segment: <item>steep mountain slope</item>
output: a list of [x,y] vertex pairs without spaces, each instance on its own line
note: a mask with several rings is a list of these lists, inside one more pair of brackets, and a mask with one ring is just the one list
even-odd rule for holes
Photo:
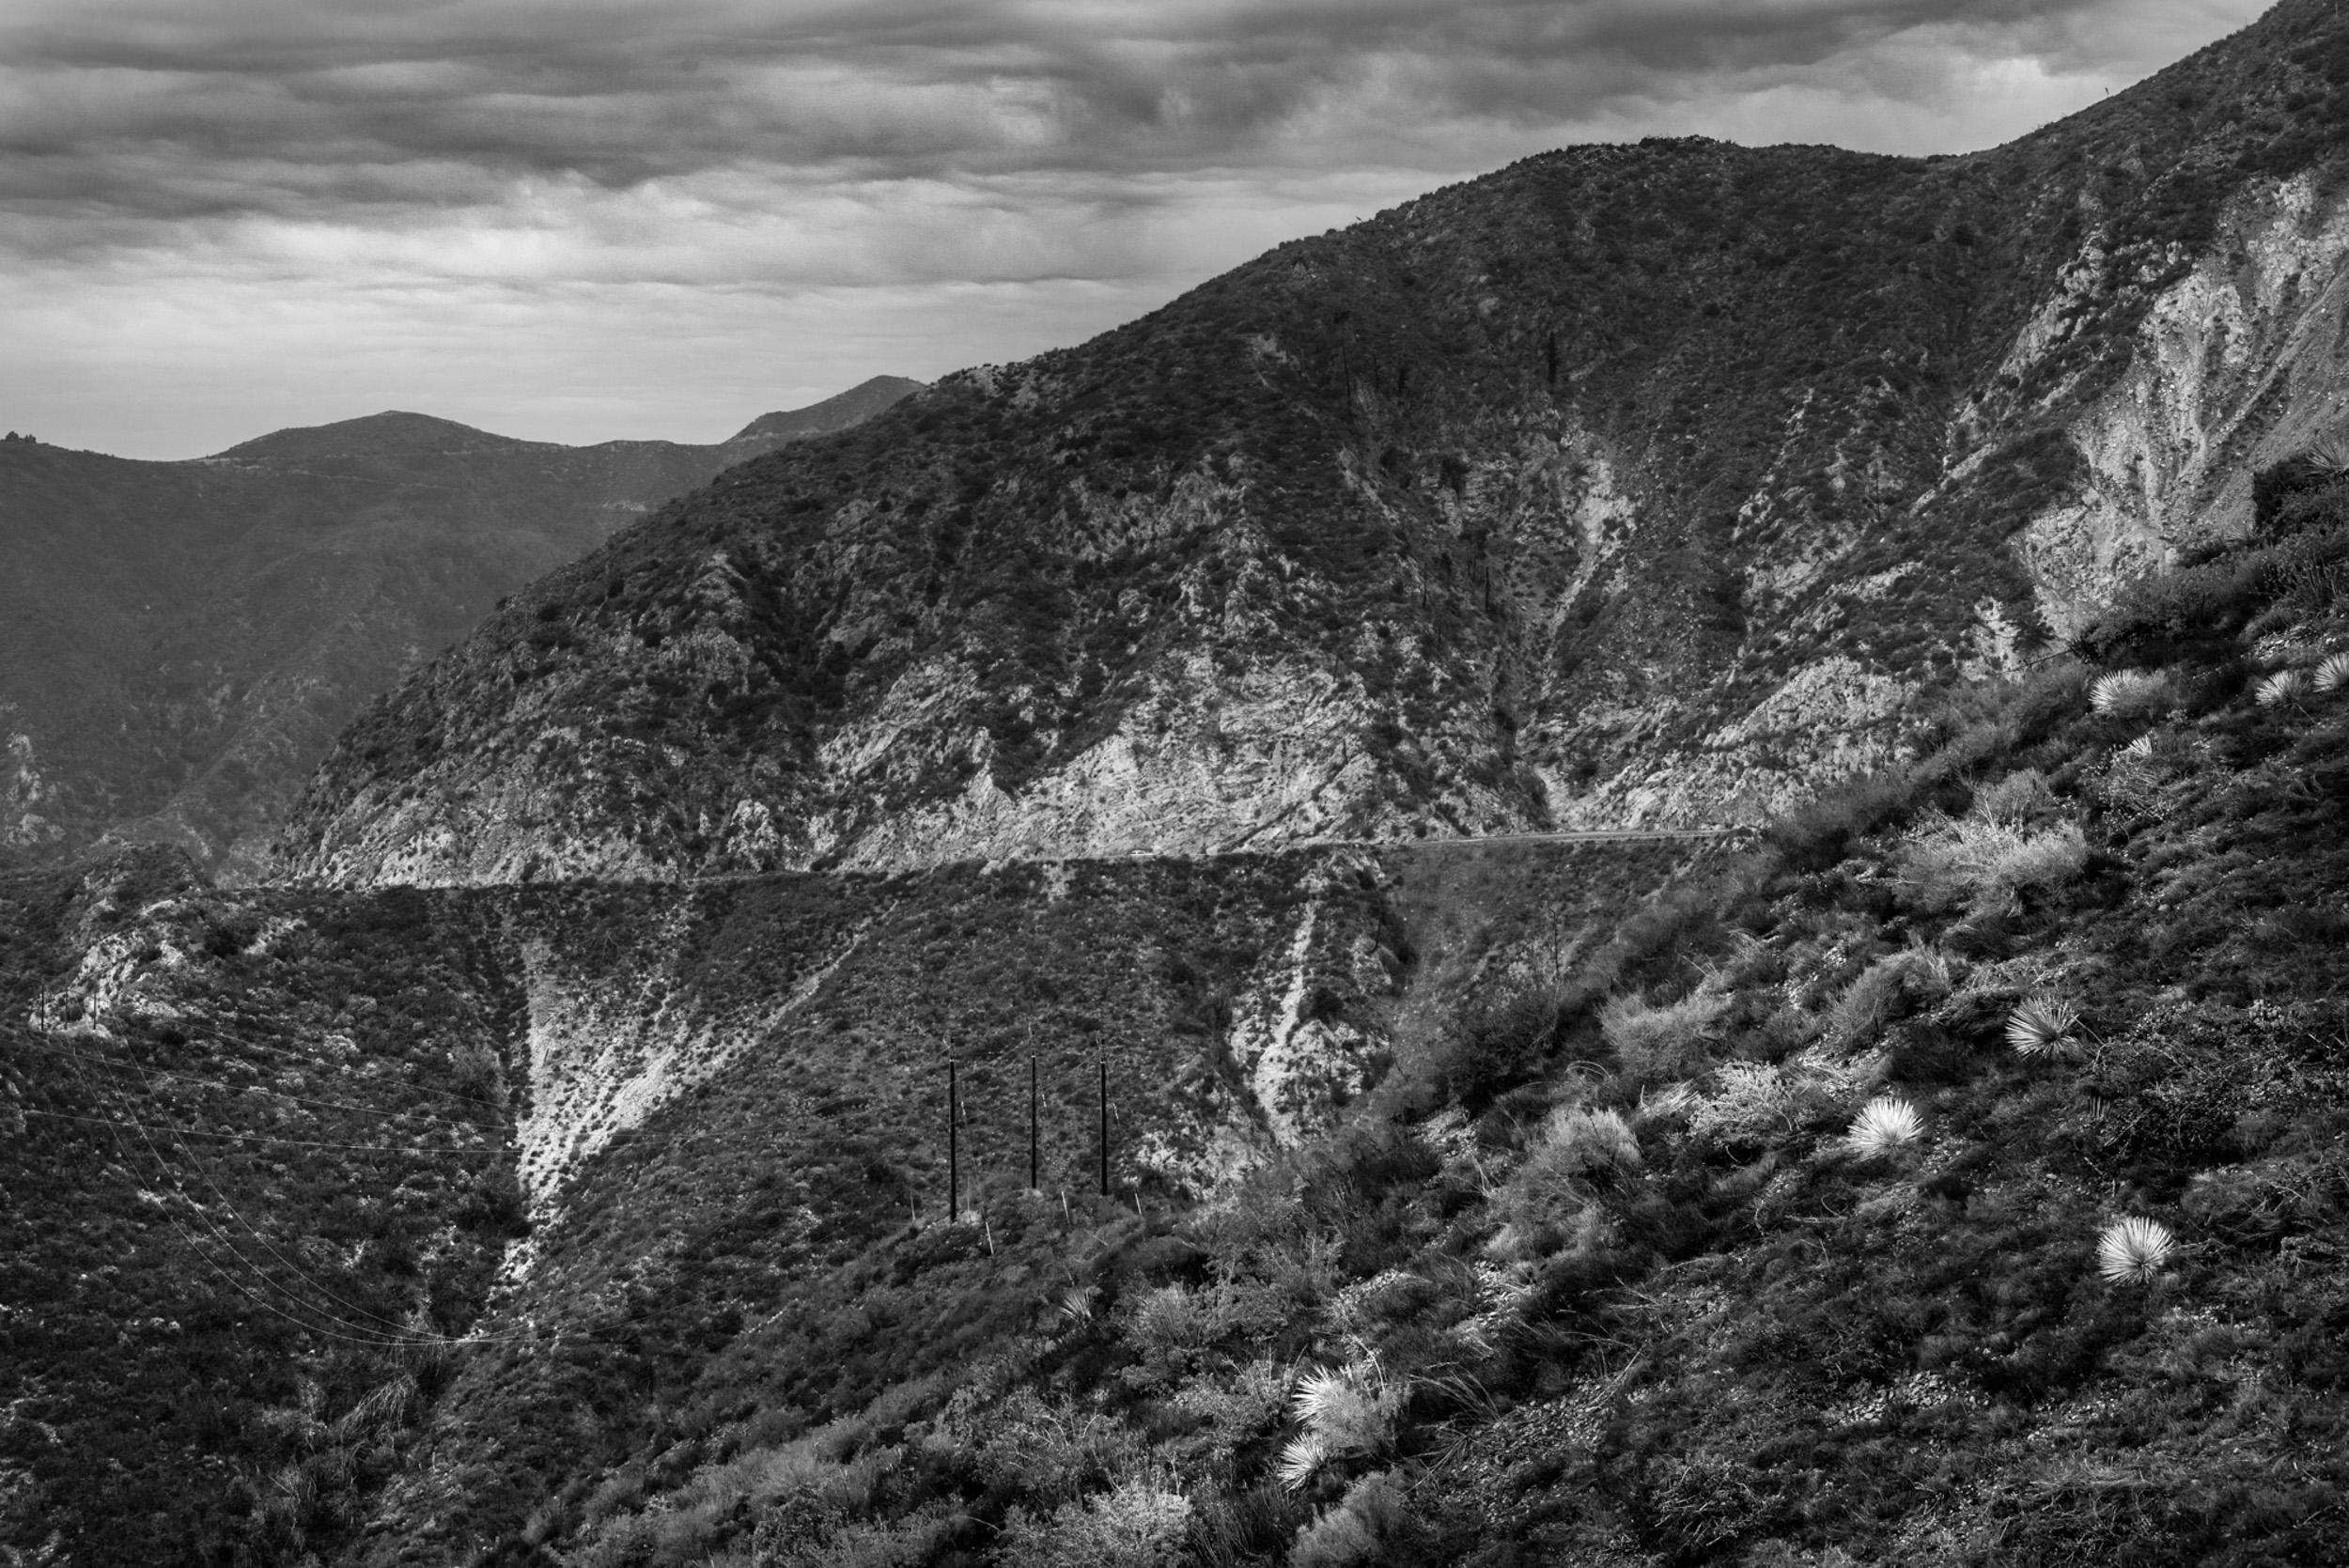
[[[561,887],[210,890],[162,850],[0,877],[0,1547],[34,1561],[820,1568],[1144,1563],[1805,1568],[2334,1563],[2349,1478],[2341,1439],[2349,1220],[2340,946],[2349,908],[2349,475],[2298,463],[2262,476],[2258,544],[2139,583],[2082,629],[2080,661],[1946,693],[1919,734],[1922,756],[1781,819],[1752,853],[1506,844]],[[960,1057],[962,1216],[941,1223],[945,1046]],[[1113,1107],[1112,1197],[1091,1193],[1100,1061]],[[1028,1191],[1025,1064],[1038,1061],[1043,1192]]]
[[2291,451],[2339,420],[2343,207],[2337,194],[2349,48],[2335,7],[2293,0],[2253,27],[2085,114],[1988,154],[1921,160],[1681,141],[1559,151],[1271,254],[1081,348],[953,377],[856,430],[759,461],[539,585],[350,729],[291,824],[283,864],[303,877],[436,882],[1278,845],[1314,839],[1753,815],[1826,775],[1890,758],[1918,691],[1960,673],[2017,668],[2128,575],[2245,518],[2244,462]]
[[107,829],[248,863],[334,735],[364,702],[475,625],[496,598],[595,546],[616,529],[730,465],[789,441],[847,427],[919,384],[885,377],[808,409],[765,417],[715,446],[621,441],[581,449],[512,440],[420,415],[394,413],[272,434],[195,462],[139,462],[20,441],[0,443],[0,845],[70,846]]
[[[868,1254],[926,1219],[935,1267],[968,1275],[973,1257],[939,1220],[947,1202],[944,1054],[960,1059],[962,1203],[997,1215],[1024,1203],[1030,1251],[1050,1252],[1067,1219],[1167,1207],[1332,1126],[1341,1109],[1425,1047],[1399,1016],[1407,999],[1440,1010],[1530,955],[1585,940],[1686,861],[1661,846],[1504,847],[943,870],[892,878],[800,874],[708,886],[333,892],[213,888],[158,847],[0,878],[0,1553],[59,1547],[86,1564],[460,1556],[541,1502],[548,1470],[624,1463],[657,1427],[652,1405],[727,1401],[745,1372],[800,1402],[846,1409],[997,1334],[1056,1286],[1044,1270],[987,1312],[880,1354],[848,1327],[862,1313],[918,1312],[920,1289],[872,1273]],[[1042,1204],[1026,1199],[1030,1057],[1038,1063]],[[1111,1196],[1097,1196],[1100,1065],[1112,1105]]]

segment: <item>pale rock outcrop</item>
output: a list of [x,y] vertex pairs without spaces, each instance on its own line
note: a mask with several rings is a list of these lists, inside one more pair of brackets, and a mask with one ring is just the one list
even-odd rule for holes
[[[2251,473],[2349,426],[2349,197],[2322,190],[2314,174],[2255,185],[2229,206],[2213,246],[2154,302],[2138,329],[2132,368],[2071,427],[2089,474],[2080,492],[2032,520],[2016,545],[2036,586],[2040,615],[2060,637],[2077,631],[2123,582],[2163,565],[2183,542],[2244,534],[2249,526]],[[2052,299],[2019,338],[2007,368],[2022,369],[2060,341],[2071,297]],[[2067,289],[2077,290],[2099,258],[2092,246],[2067,276]]]

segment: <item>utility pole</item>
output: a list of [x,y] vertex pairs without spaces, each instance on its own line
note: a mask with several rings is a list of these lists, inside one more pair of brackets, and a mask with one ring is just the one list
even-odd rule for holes
[[1110,1190],[1110,1146],[1108,1082],[1106,1060],[1104,1055],[1099,1062],[1099,1143],[1098,1152],[1099,1191],[1101,1196],[1108,1197]]
[[951,1053],[948,1060],[949,1082],[949,1223],[957,1222],[959,1218],[958,1126],[959,1122],[958,1081],[958,1063]]
[[1040,1191],[1040,1160],[1039,1118],[1040,1107],[1038,1063],[1035,1056],[1032,1051],[1030,1061],[1030,1177],[1029,1188],[1032,1192]]

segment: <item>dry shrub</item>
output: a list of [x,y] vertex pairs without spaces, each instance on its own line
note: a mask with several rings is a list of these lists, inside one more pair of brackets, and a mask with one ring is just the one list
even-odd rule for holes
[[1991,823],[2018,828],[2027,827],[2056,815],[2060,808],[2044,774],[2034,768],[2024,768],[1981,787],[1975,795],[1971,813]]
[[1141,1296],[1126,1314],[1125,1337],[1148,1356],[1162,1356],[1204,1348],[1219,1336],[1210,1307],[1179,1281],[1150,1291]]
[[1948,996],[1953,987],[1950,960],[1928,949],[1913,948],[1876,961],[1853,981],[1829,1010],[1822,1032],[1832,1047],[1848,1049],[1867,1043],[1887,1024],[1921,1006],[1929,1006]]
[[1860,1074],[1849,1068],[1828,1068],[1805,1059],[1776,1066],[1751,1062],[1727,1062],[1717,1070],[1714,1093],[1690,1104],[1689,1131],[1698,1139],[1730,1148],[1777,1145],[1795,1133],[1826,1119],[1837,1117],[1857,1090]]
[[891,1521],[854,1520],[817,1526],[814,1533],[803,1532],[797,1521],[779,1529],[775,1527],[786,1516],[777,1514],[760,1521],[752,1537],[751,1561],[758,1568],[922,1568],[936,1561],[958,1522],[942,1505],[933,1503],[912,1515]]
[[451,1092],[498,1109],[505,1109],[509,1101],[503,1063],[495,1050],[477,1043],[468,1043],[449,1052],[447,1083]]
[[1695,1103],[1689,1113],[1689,1132],[1702,1139],[1729,1145],[1769,1143],[1793,1133],[1802,1123],[1805,1106],[1793,1079],[1776,1066],[1755,1062],[1731,1062],[1719,1068],[1717,1094]]
[[1539,1141],[1526,1165],[1556,1180],[1579,1179],[1636,1170],[1641,1162],[1638,1143],[1623,1115],[1612,1110],[1593,1110],[1578,1106],[1560,1106],[1546,1117]]
[[1966,905],[1969,913],[2013,912],[2026,892],[2059,886],[2080,876],[2090,853],[2078,824],[2067,822],[2035,832],[1997,822],[1967,818],[1943,823],[1922,833],[1903,849],[1897,875],[1905,901],[1913,908],[1935,913]]
[[1708,982],[1677,1001],[1652,1005],[1635,993],[1614,997],[1600,1013],[1602,1033],[1614,1053],[1618,1067],[1627,1079],[1642,1083],[1694,1076],[1703,1070],[1709,1059],[1707,1048],[1734,1000],[1728,992]]
[[1415,1543],[1418,1531],[1405,1488],[1384,1472],[1375,1472],[1357,1481],[1338,1506],[1299,1531],[1288,1560],[1293,1568],[1360,1568],[1398,1559]]
[[1547,1253],[1568,1244],[1569,1232],[1589,1238],[1596,1215],[1590,1209],[1600,1187],[1640,1168],[1641,1152],[1631,1128],[1620,1112],[1565,1105],[1552,1109],[1517,1170],[1494,1195],[1491,1210],[1503,1223],[1488,1248],[1497,1255],[1517,1258]]
[[1289,1385],[1288,1370],[1273,1361],[1260,1358],[1237,1369],[1222,1378],[1206,1377],[1181,1385],[1168,1401],[1168,1407],[1202,1424],[1182,1440],[1185,1446],[1201,1452],[1228,1456],[1244,1443],[1273,1429],[1283,1419]]
[[941,1417],[941,1436],[965,1455],[972,1468],[988,1482],[1024,1494],[1047,1506],[1074,1499],[1083,1491],[1136,1473],[1147,1460],[1147,1440],[1128,1424],[1097,1411],[1084,1411],[1064,1403],[1049,1403],[1030,1389],[1019,1388],[991,1398],[973,1389],[959,1391]]
[[1105,1493],[1063,1505],[1047,1519],[1015,1507],[1005,1520],[993,1560],[1009,1568],[1175,1568],[1183,1560],[1193,1510],[1190,1498],[1157,1478],[1132,1478]]
[[629,1499],[629,1490],[643,1485],[641,1470],[617,1478],[632,1484],[613,1496],[610,1483],[590,1500],[584,1513],[591,1525],[601,1522],[572,1560],[583,1568],[683,1564],[706,1556],[710,1542],[746,1514],[761,1517],[760,1530],[772,1542],[796,1542],[812,1549],[869,1507],[881,1476],[895,1464],[894,1454],[866,1455],[842,1464],[832,1455],[838,1434],[831,1428],[780,1447],[756,1450],[703,1468],[661,1507],[642,1513],[615,1514]]

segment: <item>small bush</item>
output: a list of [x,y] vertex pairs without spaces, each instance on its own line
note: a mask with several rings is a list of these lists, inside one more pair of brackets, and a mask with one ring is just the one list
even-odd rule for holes
[[1472,1111],[1481,1111],[1496,1097],[1533,1077],[1552,1044],[1562,1017],[1561,997],[1548,987],[1536,987],[1473,1010],[1461,1023],[1444,1056],[1441,1070],[1449,1093]]
[[1015,1507],[1005,1522],[994,1560],[1006,1568],[1174,1568],[1182,1561],[1193,1514],[1190,1498],[1156,1480],[1134,1478],[1105,1493],[1064,1505],[1044,1520]]
[[1635,993],[1619,996],[1609,1001],[1600,1016],[1601,1031],[1626,1078],[1639,1083],[1690,1077],[1704,1069],[1707,1045],[1735,999],[1708,982],[1675,1002],[1650,1005]]
[[1842,861],[1852,841],[1874,831],[1908,811],[1917,800],[1921,782],[1906,769],[1896,769],[1859,777],[1826,791],[1769,824],[1763,836],[1791,870],[1822,870]]
[[1972,913],[2015,910],[2024,893],[2058,886],[2078,877],[2090,856],[2083,832],[2076,823],[2065,823],[2034,834],[2002,823],[1967,819],[1948,822],[1918,838],[1903,852],[1898,874],[1906,903],[1922,911],[1942,911],[1965,903]]
[[1589,1241],[1600,1218],[1591,1207],[1600,1189],[1639,1168],[1641,1157],[1632,1130],[1620,1112],[1562,1106],[1551,1110],[1521,1163],[1493,1197],[1490,1213],[1503,1222],[1487,1248],[1498,1256],[1521,1258],[1549,1253],[1568,1244],[1570,1230]]
[[2341,563],[2349,557],[2349,529],[2334,524],[2306,530],[2262,548],[2231,551],[2191,567],[2151,573],[2125,587],[2073,641],[2076,651],[2095,661],[2108,663],[2120,659],[2226,658],[2234,650],[2233,639],[2256,615],[2283,600],[2311,610],[2329,605],[2338,591]]
[[1416,1560],[1411,1555],[1420,1534],[1405,1488],[1384,1472],[1374,1472],[1356,1481],[1338,1506],[1299,1531],[1288,1560],[1293,1568],[1367,1568],[1371,1565]]
[[1689,1132],[1699,1139],[1733,1148],[1772,1145],[1835,1114],[1839,1099],[1851,1088],[1849,1079],[1803,1070],[1794,1062],[1779,1067],[1753,1062],[1729,1062],[1717,1068],[1715,1093],[1692,1105],[1689,1115]]
[[1829,1011],[1823,1033],[1836,1048],[1847,1049],[1866,1044],[1887,1024],[1920,1006],[1931,1006],[1949,995],[1952,987],[1952,967],[1948,958],[1928,949],[1914,948],[1877,961],[1852,982]]
[[1971,813],[1990,823],[2023,829],[2054,815],[2059,808],[2045,775],[2033,768],[2024,768],[1983,787],[1976,792]]
[[1638,1143],[1623,1115],[1612,1110],[1593,1110],[1579,1107],[1559,1107],[1546,1118],[1539,1142],[1527,1163],[1562,1177],[1582,1178],[1636,1170],[1641,1162]]

